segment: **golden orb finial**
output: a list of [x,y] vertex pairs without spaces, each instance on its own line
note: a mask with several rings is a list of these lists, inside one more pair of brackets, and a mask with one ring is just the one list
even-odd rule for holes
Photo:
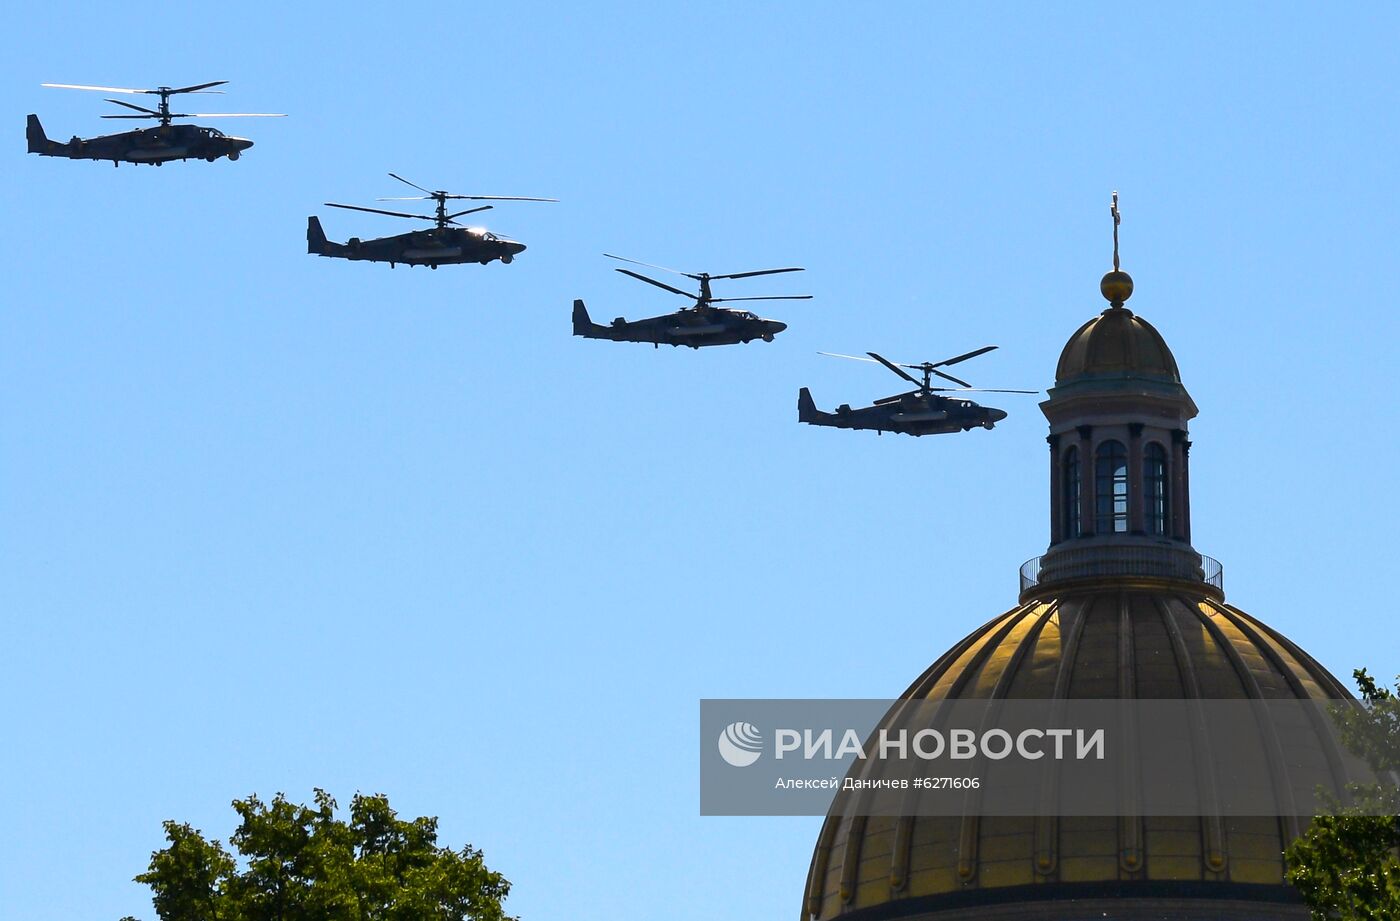
[[1118,194],[1115,190],[1112,194],[1111,214],[1113,221],[1113,270],[1102,277],[1100,285],[1101,293],[1110,303],[1113,308],[1122,308],[1126,300],[1130,298],[1133,291],[1133,282],[1128,273],[1121,271],[1119,253],[1119,235],[1118,230],[1121,218],[1118,206]]
[[1125,301],[1131,297],[1133,290],[1133,280],[1129,274],[1118,269],[1105,274],[1101,279],[1100,288],[1102,294],[1114,308],[1122,308]]

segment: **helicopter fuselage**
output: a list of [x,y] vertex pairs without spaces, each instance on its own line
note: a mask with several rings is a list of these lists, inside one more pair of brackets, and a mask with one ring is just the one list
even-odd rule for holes
[[401,263],[412,266],[423,265],[435,268],[439,265],[469,263],[486,264],[497,260],[508,264],[527,247],[522,243],[502,237],[480,228],[456,227],[434,228],[367,240],[351,237],[345,244],[327,240],[317,216],[308,218],[308,254],[359,261],[386,262],[393,266]]
[[684,346],[695,348],[746,343],[755,340],[772,341],[776,335],[786,329],[786,323],[762,318],[746,311],[714,307],[689,308],[665,315],[633,321],[617,318],[610,326],[593,323],[582,300],[574,300],[573,333],[582,337],[617,341]]
[[935,394],[907,394],[892,402],[860,408],[843,405],[834,412],[828,413],[817,409],[808,388],[801,388],[799,395],[799,421],[809,424],[841,428],[871,430],[916,436],[955,433],[977,427],[992,429],[996,423],[1006,418],[1008,414],[1000,408],[986,407],[966,399],[945,397]]
[[27,131],[28,151],[39,155],[74,159],[109,160],[116,164],[123,163],[159,165],[173,160],[202,159],[212,162],[222,157],[235,160],[254,143],[250,140],[226,135],[216,129],[190,124],[170,124],[84,139],[76,136],[66,143],[51,140],[46,135],[37,117],[31,114],[28,118]]

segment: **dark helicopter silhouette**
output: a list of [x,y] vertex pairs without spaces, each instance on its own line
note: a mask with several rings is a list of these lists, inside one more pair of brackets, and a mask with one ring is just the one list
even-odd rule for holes
[[426,215],[331,203],[326,206],[432,222],[435,228],[364,241],[354,236],[344,244],[328,241],[317,216],[308,217],[308,253],[330,257],[395,264],[426,265],[432,269],[444,264],[479,263],[485,265],[496,259],[507,265],[526,248],[524,244],[492,233],[482,228],[459,225],[455,219],[464,215],[492,209],[490,204],[448,214],[446,204],[447,200],[556,202],[552,198],[464,195],[428,190],[391,172],[391,177],[426,193],[422,196],[377,199],[381,201],[404,201],[431,200],[436,202],[436,215]]
[[624,268],[615,271],[695,301],[692,305],[669,314],[629,322],[619,317],[608,326],[593,323],[582,300],[576,299],[573,306],[573,334],[589,338],[634,342],[692,347],[740,344],[759,339],[768,342],[788,327],[784,322],[761,318],[746,310],[717,307],[712,305],[739,301],[811,299],[811,295],[716,298],[711,291],[711,281],[804,271],[800,266],[726,274],[688,273],[604,253],[610,258],[673,273],[698,281],[701,289],[696,293],[688,292]]
[[229,81],[216,81],[178,88],[139,89],[44,83],[46,87],[75,89],[116,93],[159,95],[160,101],[157,110],[113,99],[107,101],[141,113],[100,116],[109,119],[156,119],[161,123],[153,127],[86,139],[75,136],[67,143],[49,140],[36,114],[28,115],[26,133],[29,153],[74,159],[111,160],[115,166],[122,162],[159,165],[172,160],[203,159],[212,162],[222,157],[237,161],[243,151],[254,145],[251,140],[226,135],[216,129],[190,124],[171,124],[175,118],[241,117],[285,117],[279,113],[171,113],[170,96],[180,94],[220,92],[208,88],[225,84]]
[[[809,424],[854,429],[869,429],[882,433],[887,431],[917,436],[965,431],[977,426],[990,430],[1008,414],[1000,409],[982,406],[970,400],[942,395],[946,393],[988,392],[1033,394],[1039,391],[972,388],[967,382],[938,370],[991,351],[998,346],[987,346],[935,363],[906,364],[894,363],[873,352],[867,358],[829,353],[822,354],[855,360],[878,362],[916,386],[916,390],[876,400],[872,406],[855,409],[844,403],[833,414],[818,410],[807,387],[800,388],[798,401],[799,421]],[[934,375],[962,386],[958,388],[931,387],[931,382]],[[922,371],[922,381],[911,376],[903,368]]]

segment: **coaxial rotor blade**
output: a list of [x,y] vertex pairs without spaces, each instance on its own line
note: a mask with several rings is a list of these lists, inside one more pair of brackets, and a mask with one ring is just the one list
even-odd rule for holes
[[283,113],[187,113],[179,115],[172,115],[172,117],[189,118],[232,117],[288,117]]
[[335,207],[348,210],[353,210],[390,216],[430,221],[431,222],[437,220],[433,216],[404,213],[364,207],[332,203],[326,202],[325,206]]
[[[195,93],[206,90],[210,87],[228,84],[227,80],[220,80],[196,85],[166,90],[164,92],[170,94],[176,94]],[[159,90],[153,91],[147,89],[147,93],[155,92],[159,93]]]
[[616,271],[676,294],[689,298],[696,298],[695,294],[679,289],[624,268],[617,268]]
[[159,115],[126,115],[106,115],[100,116],[100,118],[109,119],[158,119],[163,117]]
[[871,358],[884,365],[889,369],[901,377],[922,388],[922,382],[914,378],[908,374],[897,365],[893,363],[876,353],[872,352],[868,352]]
[[985,392],[1006,393],[1029,394],[1037,394],[1041,391],[1006,389],[965,387],[963,388],[930,388],[931,391],[938,392]]
[[494,206],[488,205],[456,212],[446,216],[446,220],[452,220],[458,217],[469,214],[493,209]]
[[877,363],[874,359],[865,357],[854,356],[837,353],[831,353],[819,351],[818,354],[828,356],[873,363]]
[[426,193],[430,196],[435,198],[436,197],[432,191],[418,185],[391,172],[387,175],[399,181],[409,185]]
[[162,117],[160,112],[141,106],[114,99],[108,99],[103,101],[105,101],[134,110],[145,113],[149,116]]
[[151,90],[131,88],[122,88],[102,86],[62,84],[52,83],[42,83],[40,86],[54,88],[65,88],[81,90],[112,92],[130,94],[146,94],[159,92]]
[[377,201],[408,201],[431,200],[435,200],[434,196],[409,196],[405,197],[381,197],[374,199]]
[[804,271],[806,269],[799,267],[788,267],[784,268],[779,268],[727,274],[710,275],[710,279],[735,279],[765,275]]
[[724,298],[712,298],[711,303],[741,301],[758,301],[781,300],[801,300],[812,299],[813,295],[802,295],[800,296],[751,296]]
[[[207,92],[209,87],[225,84],[229,81],[215,81],[213,82],[186,87],[169,89],[123,88],[104,86],[44,83],[40,86],[54,88],[63,88],[132,94],[166,95]],[[222,91],[212,91],[212,94],[222,94]]]
[[971,384],[953,376],[929,367],[926,370],[939,377],[959,384],[962,388],[971,388]]
[[932,364],[932,367],[942,367],[958,363],[996,349],[999,346],[986,346],[959,356],[938,362]]
[[446,194],[442,196],[445,199],[458,200],[490,200],[513,201],[558,202],[558,199],[548,198],[508,196],[476,195]]
[[648,267],[687,277],[696,277],[687,273],[665,267],[611,254],[603,253],[604,256],[617,260]]

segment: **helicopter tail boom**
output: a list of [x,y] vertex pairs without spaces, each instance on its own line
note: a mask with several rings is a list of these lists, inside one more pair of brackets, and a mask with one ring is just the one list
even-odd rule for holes
[[606,336],[606,328],[592,322],[583,300],[575,299],[573,303],[573,309],[572,318],[574,335],[597,338]]
[[331,247],[317,216],[309,216],[308,221],[307,236],[308,250],[309,254],[328,255],[331,251]]
[[60,153],[66,145],[50,140],[45,133],[40,121],[35,114],[29,114],[27,120],[26,136],[28,144],[28,152],[49,155]]

